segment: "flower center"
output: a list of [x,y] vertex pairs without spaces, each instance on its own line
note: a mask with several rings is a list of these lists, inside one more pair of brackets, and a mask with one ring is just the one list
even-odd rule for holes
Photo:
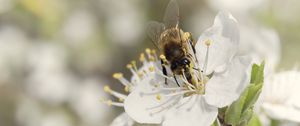
[[[173,91],[166,95],[163,96],[174,96],[182,94],[185,98],[186,97],[193,95],[204,95],[205,93],[205,86],[209,79],[210,79],[208,75],[206,74],[207,64],[208,66],[209,50],[210,46],[212,43],[213,42],[209,39],[208,39],[204,41],[204,44],[207,46],[206,51],[204,63],[202,67],[199,66],[198,60],[195,54],[194,52],[193,54],[193,48],[191,44],[189,44],[187,52],[188,51],[189,53],[191,58],[191,62],[192,64],[189,71],[190,77],[191,75],[190,79],[187,78],[185,73],[184,69],[182,69],[182,73],[181,75],[177,75],[181,79],[179,79],[182,83],[179,84],[182,86],[175,88],[171,88],[174,90]],[[157,100],[160,100],[161,98],[161,94],[157,94]],[[161,88],[160,86],[160,90],[166,90],[166,88]],[[164,76],[164,77],[169,79],[168,77]],[[160,57],[163,58],[163,56]]]

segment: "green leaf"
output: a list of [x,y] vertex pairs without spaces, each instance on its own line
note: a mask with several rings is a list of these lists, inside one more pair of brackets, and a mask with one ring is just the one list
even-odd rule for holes
[[232,105],[230,105],[227,109],[225,113],[225,120],[226,124],[230,124],[235,126],[236,125],[239,123],[241,116],[245,101],[247,99],[247,95],[249,90],[248,91],[249,86],[247,89],[247,90],[244,91],[238,100],[232,103]]
[[218,123],[216,119],[213,124],[210,126],[218,126]]
[[247,125],[249,121],[252,117],[253,113],[253,109],[246,109],[248,110],[243,113],[239,122],[240,122],[239,126],[247,126]]
[[248,111],[246,110],[250,108],[256,103],[256,102],[261,93],[263,84],[261,82],[260,84],[256,84],[258,85],[251,84],[247,90],[248,90],[245,102],[244,101],[244,106],[242,112]]
[[251,79],[250,83],[254,84],[263,83],[264,77],[264,70],[265,62],[262,62],[260,66],[256,64],[255,63],[252,67],[251,75]]
[[255,63],[252,67],[251,78],[251,84],[244,90],[239,99],[231,104],[227,109],[225,113],[225,123],[228,124],[235,126],[239,125],[240,126],[246,126],[246,125],[249,121],[251,118],[253,111],[252,109],[258,98],[261,92],[263,84],[264,74],[264,62],[260,65],[256,65]]
[[249,122],[247,126],[262,126],[262,124],[259,118],[256,114],[253,114],[253,115]]

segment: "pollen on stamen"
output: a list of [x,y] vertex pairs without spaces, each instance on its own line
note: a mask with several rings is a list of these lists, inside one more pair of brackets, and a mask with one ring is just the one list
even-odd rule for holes
[[156,53],[157,52],[153,49],[154,50],[151,50],[152,55],[155,55]]
[[144,62],[145,61],[145,57],[144,53],[141,53],[140,56],[139,60],[141,61],[139,62]]
[[161,96],[162,95],[158,94],[157,93],[156,98],[159,102],[161,100]]
[[164,60],[163,61],[163,62],[167,62],[165,55],[160,55],[160,59]]
[[113,78],[118,79],[122,78],[123,76],[123,74],[121,73],[114,73],[113,76]]
[[111,93],[111,90],[109,86],[107,85],[103,87],[103,90],[108,93]]
[[124,87],[124,91],[127,92],[131,91],[130,90],[130,85],[129,87],[128,85]]
[[140,78],[144,77],[143,76],[143,73],[142,72],[138,72],[139,79]]
[[105,100],[103,97],[102,99],[101,97],[100,102],[107,104],[108,106],[112,106],[112,100]]
[[131,63],[135,71],[139,71],[137,70],[136,61],[134,60],[132,61],[131,62]]
[[150,72],[154,72],[155,71],[155,67],[154,66],[150,66],[149,69]]
[[118,101],[120,102],[124,102],[124,99],[123,98],[119,98]]
[[208,40],[205,40],[205,44],[206,46],[210,46],[212,42],[210,39],[206,39]]
[[145,51],[147,54],[151,54],[151,50],[148,48],[146,48]]
[[131,69],[133,67],[132,64],[128,64],[127,63],[126,68]]

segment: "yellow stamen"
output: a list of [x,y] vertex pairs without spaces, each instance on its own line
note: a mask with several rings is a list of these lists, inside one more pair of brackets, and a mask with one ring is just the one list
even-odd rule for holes
[[160,55],[160,57],[163,61],[164,60],[167,58],[163,55]]
[[154,56],[156,53],[156,52],[153,48],[153,50],[151,50],[151,52]]
[[129,92],[130,90],[130,86],[125,86],[124,89],[125,92]]
[[155,58],[152,56],[150,56],[149,59],[149,61],[155,61]]
[[145,60],[145,56],[144,53],[141,53],[140,56],[139,60],[142,62],[146,61]]
[[124,102],[124,99],[123,98],[119,98],[118,101],[120,102]]
[[113,78],[118,79],[122,78],[123,76],[123,74],[121,73],[114,73],[113,76]]
[[106,103],[108,106],[112,106],[112,100],[107,100]]
[[143,73],[141,72],[138,73],[139,78],[142,78],[143,77]]
[[107,104],[108,106],[112,106],[112,100],[105,100],[103,97],[102,99],[101,97],[100,102]]
[[151,54],[151,50],[148,48],[146,48],[145,51],[147,54]]
[[164,55],[160,55],[160,59],[162,59],[162,60],[166,65],[167,61],[167,60],[165,56]]
[[127,64],[126,66],[129,70],[130,68],[131,70],[132,66],[131,64]]
[[149,69],[150,72],[154,72],[155,71],[155,67],[154,66],[150,66]]
[[103,90],[108,93],[111,93],[111,90],[109,86],[107,85],[105,86],[104,86]]
[[183,40],[186,41],[191,38],[191,33],[189,32],[185,32],[183,35]]
[[205,44],[206,46],[210,46],[212,42],[210,39],[206,39],[208,40],[205,40]]
[[156,98],[159,102],[161,100],[161,96],[162,95],[158,94],[157,93]]
[[131,63],[135,71],[137,71],[136,61],[132,60],[134,61],[131,61]]

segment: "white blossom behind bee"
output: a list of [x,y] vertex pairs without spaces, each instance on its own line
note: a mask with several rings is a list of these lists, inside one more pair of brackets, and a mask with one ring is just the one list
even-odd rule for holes
[[266,79],[265,82],[262,92],[262,99],[260,107],[261,107],[263,111],[267,114],[267,116],[273,118],[271,119],[275,119],[283,121],[289,121],[296,122],[300,123],[300,104],[299,100],[300,94],[299,92],[300,88],[300,72],[298,71],[292,70],[294,71],[286,71],[275,74]]

